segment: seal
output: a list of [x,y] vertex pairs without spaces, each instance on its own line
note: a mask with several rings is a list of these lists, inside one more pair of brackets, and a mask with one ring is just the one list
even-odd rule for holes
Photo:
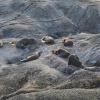
[[17,42],[16,43],[16,47],[21,49],[25,49],[26,46],[27,48],[27,46],[35,44],[36,42],[34,38],[24,38],[22,39]]
[[68,65],[72,65],[80,68],[84,68],[84,66],[83,66],[81,61],[79,61],[79,58],[75,55],[69,55],[68,60]]
[[52,49],[52,54],[55,54],[59,56],[65,58],[69,58],[67,57],[71,54],[69,52],[63,49],[54,49],[53,51]]
[[54,38],[50,36],[45,36],[41,39],[42,41],[43,42],[47,44],[54,44]]
[[62,40],[63,45],[66,46],[73,46],[73,41],[71,39],[67,38],[66,38]]
[[0,48],[3,47],[3,42],[4,41],[0,40]]
[[36,52],[30,55],[25,59],[21,60],[21,62],[26,62],[38,59],[40,56],[42,52]]

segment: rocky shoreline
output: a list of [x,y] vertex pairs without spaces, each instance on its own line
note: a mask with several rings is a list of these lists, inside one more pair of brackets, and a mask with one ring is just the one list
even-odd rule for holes
[[[100,100],[100,2],[95,0],[57,0],[37,0],[39,1],[33,0],[0,0],[0,100],[91,100]],[[86,67],[79,67],[69,64],[69,57],[64,57],[63,54],[65,51],[69,54],[73,55],[73,54],[78,56],[79,60]],[[69,39],[72,46],[66,46],[64,43],[68,40],[64,40],[65,38]],[[62,54],[62,51],[56,53],[51,50],[60,50],[65,50]],[[50,42],[49,40],[42,38],[45,36],[50,36],[53,38],[49,38]],[[17,42],[24,38],[27,42]],[[34,39],[36,41],[33,43]],[[28,60],[25,58],[29,58]]]

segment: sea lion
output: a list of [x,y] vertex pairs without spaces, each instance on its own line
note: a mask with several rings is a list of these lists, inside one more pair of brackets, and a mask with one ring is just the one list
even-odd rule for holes
[[51,51],[53,52],[52,53],[64,58],[69,58],[67,57],[71,54],[69,52],[62,49],[55,49]]
[[36,52],[30,55],[25,59],[21,60],[21,62],[26,62],[38,59],[42,52]]
[[68,65],[73,65],[80,68],[84,68],[84,66],[83,66],[81,61],[78,60],[79,58],[78,59],[76,55],[69,55],[68,60]]
[[4,41],[0,40],[0,48],[3,47],[3,42]]
[[54,38],[49,36],[45,36],[41,39],[42,41],[43,42],[47,44],[54,44]]
[[17,42],[16,43],[16,47],[21,49],[25,49],[25,47],[36,43],[35,39],[33,38],[24,38],[22,39]]
[[66,39],[62,40],[63,45],[66,46],[73,46],[73,41],[71,39],[65,38]]

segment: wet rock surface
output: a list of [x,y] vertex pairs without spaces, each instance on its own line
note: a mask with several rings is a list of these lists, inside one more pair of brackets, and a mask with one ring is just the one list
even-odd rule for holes
[[[0,0],[0,99],[3,100],[74,100],[90,100],[100,100],[100,1],[92,0],[37,0]],[[72,65],[68,65],[69,58],[61,56],[63,52],[59,52],[57,56],[51,52],[56,49],[62,49],[66,51],[70,54],[77,55],[80,61],[84,67],[80,68]],[[36,42],[27,44],[25,41],[24,45],[25,45],[23,49],[15,47],[17,42],[25,38],[30,39],[30,38],[36,40]],[[53,43],[48,45],[40,40],[45,36],[50,36],[54,38]],[[42,52],[36,59],[30,60],[26,62],[20,62],[27,58],[36,52]],[[66,38],[67,38],[74,42],[72,46],[65,46],[62,42]],[[22,48],[23,44],[22,44],[19,43]]]

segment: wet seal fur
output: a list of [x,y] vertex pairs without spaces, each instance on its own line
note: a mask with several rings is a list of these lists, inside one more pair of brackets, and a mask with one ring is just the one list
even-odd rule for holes
[[22,39],[17,42],[16,43],[16,47],[21,49],[25,49],[26,46],[32,45],[36,43],[36,40],[33,38],[24,38]]
[[3,42],[4,41],[0,40],[0,48],[3,47]]
[[78,56],[74,55],[69,55],[68,60],[68,65],[72,65],[80,68],[84,68],[84,65],[83,67],[81,60],[80,62]]
[[43,42],[47,44],[54,44],[55,42],[54,43],[54,38],[50,36],[45,36],[41,39],[42,41]]
[[21,60],[21,62],[26,62],[38,59],[40,56],[42,52],[36,52],[30,55],[25,59]]
[[66,38],[62,40],[63,45],[66,46],[73,46],[73,41],[71,39],[67,38]]
[[71,54],[69,52],[63,49],[54,49],[53,51],[52,49],[52,54],[55,54],[59,56],[65,58],[69,58],[67,57]]

